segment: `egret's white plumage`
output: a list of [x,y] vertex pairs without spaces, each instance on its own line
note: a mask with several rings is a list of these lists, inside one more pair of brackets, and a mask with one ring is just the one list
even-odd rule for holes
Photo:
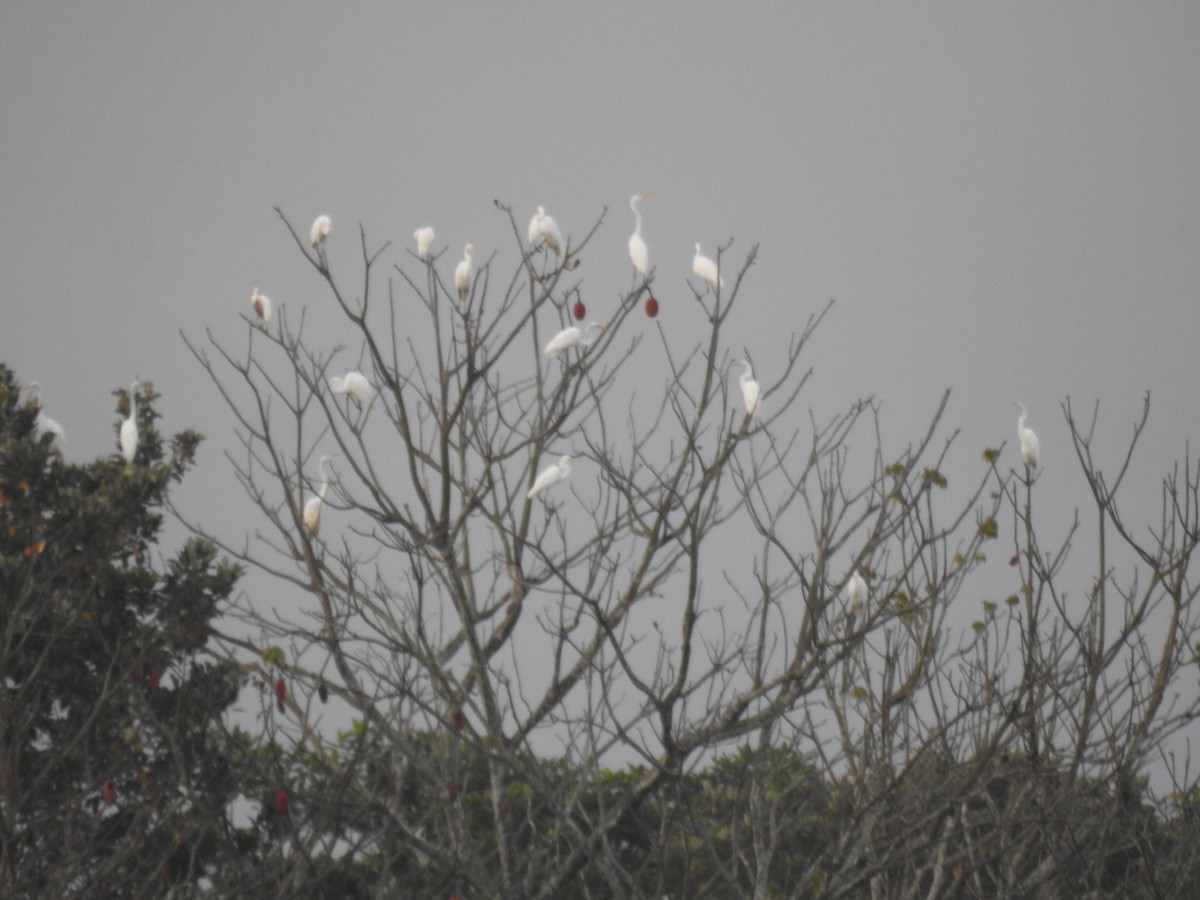
[[1017,430],[1020,443],[1020,451],[1027,466],[1034,469],[1038,466],[1040,459],[1040,443],[1034,431],[1026,425],[1028,415],[1025,406],[1017,402],[1013,403],[1020,411]]
[[368,408],[375,401],[377,394],[376,390],[366,377],[361,372],[354,370],[347,373],[343,376],[335,376],[328,379],[327,383],[330,389],[335,393],[343,395],[348,394],[355,398],[363,408]]
[[329,485],[330,475],[328,467],[333,455],[325,454],[320,458],[319,469],[322,480],[316,496],[312,497],[306,502],[303,512],[303,521],[310,534],[316,535],[319,528],[321,508]]
[[331,231],[332,224],[329,215],[320,215],[314,221],[310,230],[310,238],[312,246],[316,249],[327,238]]
[[48,434],[53,435],[51,445],[53,449],[62,457],[65,450],[65,432],[59,423],[44,414],[40,399],[40,383],[32,382],[25,387],[33,393],[33,399],[38,407],[34,428],[34,439],[40,442],[44,435]]
[[472,257],[475,251],[473,244],[467,244],[464,251],[464,259],[458,263],[455,272],[455,284],[460,301],[464,301],[469,293],[472,274]]
[[538,240],[535,245],[539,243],[545,246],[562,258],[565,253],[565,243],[560,229],[553,217],[546,213],[543,207],[539,206],[531,226],[531,232],[535,221],[537,225],[537,234]]
[[139,438],[137,419],[137,391],[140,384],[135,380],[131,385],[129,391],[130,414],[121,424],[119,439],[121,452],[126,462],[132,464],[136,454]]
[[648,270],[648,250],[645,242],[641,235],[642,221],[641,213],[637,206],[638,202],[651,196],[649,193],[638,193],[631,198],[630,205],[635,215],[636,221],[635,231],[629,240],[629,253],[635,269],[642,275],[646,275]]
[[606,327],[594,321],[589,323],[583,328],[572,326],[561,331],[547,343],[544,349],[545,356],[551,359],[555,358],[559,352],[575,345],[588,346],[596,340],[600,333],[608,331]]
[[865,580],[856,568],[847,582],[846,590],[849,603],[849,611],[861,621],[863,615],[865,611],[865,605],[867,597],[867,585]]
[[707,257],[701,255],[701,248],[699,242],[695,246],[695,254],[693,262],[693,272],[715,289],[719,286],[724,286],[724,280],[719,277],[718,268],[715,262]]
[[430,226],[425,226],[414,231],[413,236],[416,241],[417,247],[417,255],[423,259],[428,259],[432,243],[435,238],[435,230]]
[[533,215],[530,222],[528,230],[528,236],[529,242],[534,249],[538,248],[541,244],[542,239],[541,234],[541,219],[544,215],[544,208],[539,206]]
[[556,464],[552,464],[540,472],[527,494],[527,499],[531,500],[540,493],[558,482],[566,480],[569,476],[573,459],[572,455],[563,455]]
[[744,369],[739,380],[747,415],[755,416],[759,410],[761,390],[759,383],[753,378],[752,367],[748,361],[739,359],[732,363],[732,367],[740,367]]
[[272,305],[271,300],[267,296],[260,293],[257,287],[254,290],[250,301],[252,308],[262,325],[265,326],[269,324],[272,316]]

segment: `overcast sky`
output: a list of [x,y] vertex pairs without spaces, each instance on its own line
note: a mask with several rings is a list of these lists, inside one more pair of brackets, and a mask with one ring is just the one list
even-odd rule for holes
[[902,445],[919,434],[945,388],[954,389],[948,424],[963,427],[961,454],[977,469],[979,449],[1008,441],[1007,460],[1016,465],[1014,399],[1026,402],[1044,452],[1043,507],[1068,512],[1085,501],[1058,405],[1102,403],[1104,444],[1119,452],[1147,389],[1155,404],[1136,490],[1156,502],[1160,476],[1200,432],[1197,350],[1200,247],[1200,3],[741,4],[559,3],[199,4],[0,4],[0,357],[23,379],[41,381],[46,411],[65,426],[70,461],[115,451],[113,390],[140,376],[163,393],[164,432],[193,427],[210,436],[181,497],[211,524],[237,489],[219,452],[232,443],[232,420],[178,334],[240,340],[252,287],[294,307],[325,298],[272,210],[277,204],[303,228],[320,212],[332,215],[331,260],[352,266],[359,222],[376,244],[395,239],[397,261],[415,226],[434,224],[450,270],[468,239],[510,273],[516,257],[494,197],[512,204],[522,220],[540,203],[578,235],[609,206],[608,221],[592,247],[585,289],[595,309],[628,285],[629,195],[650,190],[645,227],[666,329],[686,298],[693,243],[710,250],[732,238],[735,261],[757,242],[761,251],[730,343],[749,348],[764,380],[810,312],[837,299],[807,361],[816,371],[803,400],[823,419],[863,395],[882,400],[887,437]]

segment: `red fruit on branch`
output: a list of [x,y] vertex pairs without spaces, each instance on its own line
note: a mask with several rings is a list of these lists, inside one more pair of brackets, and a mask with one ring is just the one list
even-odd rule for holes
[[160,683],[161,673],[159,669],[155,668],[151,668],[148,673],[146,679],[147,684],[150,689],[154,690],[158,688]]
[[114,805],[117,799],[117,792],[111,779],[106,779],[101,786],[101,792],[105,803],[110,806]]
[[274,691],[277,703],[278,712],[282,713],[285,712],[286,686],[285,681],[281,675],[276,681],[274,685]]
[[462,707],[455,707],[452,713],[451,720],[453,731],[457,733],[462,731],[465,724],[465,716],[461,708]]
[[582,321],[586,314],[586,308],[582,301],[576,301],[573,307],[573,313],[576,320]]
[[653,318],[657,316],[659,309],[658,301],[652,296],[647,299],[645,306],[645,311],[648,317]]
[[290,796],[286,790],[280,789],[275,796],[275,811],[279,814],[285,814],[289,812]]

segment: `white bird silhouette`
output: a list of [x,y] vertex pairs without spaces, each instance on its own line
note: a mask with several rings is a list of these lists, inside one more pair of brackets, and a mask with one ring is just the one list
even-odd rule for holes
[[1027,411],[1023,404],[1014,401],[1014,405],[1020,410],[1017,430],[1020,443],[1020,451],[1027,466],[1032,469],[1038,466],[1040,459],[1040,443],[1034,431],[1026,425]]
[[137,419],[137,391],[140,384],[135,380],[131,385],[129,391],[130,413],[128,418],[123,421],[120,429],[119,442],[122,455],[127,463],[132,464],[136,455],[139,439],[139,435]]
[[332,224],[329,215],[320,215],[314,221],[311,227],[310,234],[310,239],[313,247],[316,248],[330,235]]
[[739,380],[747,415],[754,416],[759,412],[761,389],[759,383],[754,379],[751,366],[748,361],[739,359],[731,363],[731,368],[740,367],[744,369]]
[[353,370],[342,376],[335,376],[328,379],[327,384],[333,392],[342,395],[349,394],[357,400],[361,407],[368,408],[372,405],[377,396],[377,391],[365,376],[357,370]]
[[561,481],[565,480],[569,477],[574,456],[569,455],[562,455],[557,464],[552,464],[540,472],[527,494],[527,500],[531,500],[541,492]]
[[577,345],[586,347],[595,341],[599,334],[608,331],[606,327],[597,322],[593,321],[583,328],[572,326],[561,331],[547,343],[544,349],[545,356],[551,359],[555,358],[559,352],[573,346]]
[[464,259],[458,263],[455,272],[455,284],[460,301],[464,301],[469,293],[472,274],[472,257],[475,251],[473,244],[467,244],[464,251]]
[[631,198],[630,205],[635,215],[636,221],[635,231],[629,240],[629,253],[635,269],[642,275],[646,275],[648,270],[648,250],[645,242],[641,235],[642,217],[637,205],[639,201],[651,197],[650,193],[638,193]]
[[310,498],[306,503],[303,510],[303,521],[310,534],[315,536],[318,532],[320,521],[320,515],[325,495],[329,486],[330,476],[328,469],[333,454],[325,454],[320,459],[319,468],[322,479],[316,496]]
[[719,277],[717,265],[709,258],[701,255],[701,248],[699,242],[695,246],[695,254],[693,262],[693,270],[695,274],[709,284],[714,290],[719,286],[724,287],[724,280]]
[[413,234],[417,244],[417,255],[422,259],[428,259],[432,243],[435,237],[435,230],[430,226],[426,226],[417,229]]
[[846,590],[850,606],[849,610],[861,623],[864,612],[868,591],[866,581],[855,568],[847,583]]
[[34,439],[40,442],[46,434],[52,435],[51,447],[61,457],[65,450],[65,433],[61,425],[55,420],[45,415],[42,408],[40,398],[40,383],[35,381],[25,385],[26,389],[32,392],[32,400],[39,406],[34,427]]
[[264,327],[270,323],[272,312],[272,304],[270,299],[265,295],[260,293],[257,287],[253,291],[250,303],[253,310],[261,323]]
[[545,212],[544,207],[539,206],[530,223],[529,232],[530,243],[534,248],[544,245],[559,256],[563,257],[565,244],[561,231],[553,218]]

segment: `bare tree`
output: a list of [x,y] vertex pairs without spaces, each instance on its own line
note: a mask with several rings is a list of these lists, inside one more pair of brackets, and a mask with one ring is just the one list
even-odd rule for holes
[[[1049,549],[1034,528],[1035,477],[1003,470],[998,451],[987,451],[975,482],[956,496],[943,473],[956,437],[943,431],[944,396],[921,434],[892,450],[881,434],[874,401],[859,401],[826,422],[802,414],[806,348],[830,306],[813,312],[772,371],[758,365],[762,404],[749,415],[730,369],[748,348],[730,348],[725,336],[756,258],[752,249],[719,286],[691,281],[686,317],[703,323],[704,338],[686,347],[644,315],[656,278],[639,276],[596,328],[585,328],[578,267],[603,216],[578,243],[530,248],[511,210],[497,202],[519,252],[510,275],[489,258],[462,291],[446,282],[445,253],[405,259],[379,278],[384,252],[360,232],[360,287],[351,292],[327,253],[280,216],[344,321],[351,349],[310,334],[286,305],[269,326],[248,318],[244,349],[215,338],[189,345],[237,416],[244,453],[230,459],[262,518],[245,543],[215,534],[227,553],[292,590],[285,610],[246,597],[224,638],[233,652],[258,654],[266,683],[278,675],[278,707],[263,706],[272,741],[304,756],[307,798],[289,812],[287,853],[307,859],[306,874],[357,861],[381,896],[396,888],[477,896],[1014,896],[1109,895],[1108,865],[1129,885],[1155,815],[1142,808],[1139,774],[1163,740],[1195,716],[1198,701],[1178,695],[1180,668],[1191,661],[1197,632],[1188,566],[1197,540],[1197,474],[1190,461],[1164,485],[1163,522],[1144,539],[1125,528],[1109,483],[1091,460],[1092,438],[1065,409],[1099,518],[1099,571],[1089,603],[1079,604],[1060,577],[1078,533]],[[1012,520],[1013,590],[1006,600],[983,601],[976,623],[960,628],[950,612],[976,594],[965,585],[994,582],[1002,530]],[[354,711],[355,727],[336,735],[322,725],[327,692]],[[1107,549],[1116,540],[1137,554],[1132,574],[1122,582]],[[867,576],[868,601],[852,609],[843,591],[854,569]],[[553,337],[571,327],[560,352],[543,352]],[[1153,897],[1153,874],[1134,879]]]

